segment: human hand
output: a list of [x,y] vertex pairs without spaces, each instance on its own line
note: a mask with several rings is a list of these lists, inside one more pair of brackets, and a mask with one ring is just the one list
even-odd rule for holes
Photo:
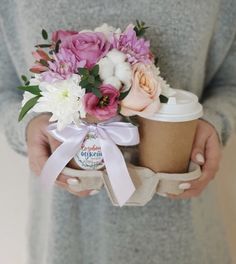
[[[36,175],[40,175],[42,169],[45,163],[51,154],[61,143],[54,139],[47,131],[47,127],[49,124],[50,114],[41,114],[30,121],[27,127],[26,132],[26,138],[28,151],[28,155],[29,165],[31,169]],[[76,186],[79,182],[77,177],[70,177],[65,175],[61,173],[56,180],[56,184],[61,187],[65,189],[71,193],[80,197],[96,194],[98,192],[95,190],[87,190],[76,192]]]
[[[208,122],[203,120],[199,120],[198,123],[192,150],[191,160],[198,164],[202,167],[202,174],[199,179],[194,180],[181,182],[182,186],[182,189],[185,189],[185,191],[178,195],[168,194],[167,192],[167,197],[174,199],[186,199],[199,196],[206,187],[211,180],[213,180],[219,168],[221,157],[221,145],[219,140],[218,135],[214,127]],[[181,188],[181,185],[178,186]]]

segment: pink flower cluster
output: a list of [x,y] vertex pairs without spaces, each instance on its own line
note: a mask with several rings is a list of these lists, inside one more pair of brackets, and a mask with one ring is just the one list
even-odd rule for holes
[[[40,75],[40,80],[44,82],[53,83],[68,79],[77,73],[81,79],[80,86],[86,90],[82,100],[86,113],[93,116],[99,120],[106,120],[120,113],[127,116],[139,114],[144,116],[158,110],[160,104],[159,97],[161,90],[157,72],[153,60],[153,56],[150,50],[150,42],[142,37],[138,36],[134,26],[130,25],[122,32],[118,33],[117,29],[112,30],[108,25],[105,24],[94,31],[71,31],[59,30],[52,33],[50,45],[48,45],[49,52],[44,51],[42,46],[32,53],[36,61],[31,70],[31,71]],[[90,72],[97,65],[108,68],[98,69],[104,72],[100,75],[100,83],[98,88],[100,96],[88,85],[83,86],[83,76],[80,75],[78,69],[81,68],[86,69]],[[128,91],[126,97],[121,95]],[[107,79],[101,79],[104,75]],[[124,86],[130,84],[129,88]]]

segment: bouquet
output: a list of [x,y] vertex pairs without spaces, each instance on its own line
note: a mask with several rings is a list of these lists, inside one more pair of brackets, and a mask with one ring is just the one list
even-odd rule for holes
[[24,90],[21,113],[19,115],[19,122],[29,111],[38,112],[49,112],[51,116],[48,129],[52,136],[64,143],[51,155],[42,172],[42,180],[49,185],[53,184],[56,178],[71,158],[75,158],[79,166],[84,169],[101,169],[105,165],[113,189],[120,204],[124,204],[134,191],[134,187],[128,173],[124,159],[117,145],[130,146],[139,144],[138,128],[129,122],[129,117],[137,115],[144,117],[159,111],[161,102],[167,102],[169,96],[174,92],[160,75],[160,70],[156,64],[157,60],[150,48],[150,41],[145,39],[144,35],[147,28],[144,22],[136,21],[136,25],[130,24],[123,31],[119,28],[115,28],[106,24],[91,30],[74,31],[60,30],[53,32],[50,39],[46,30],[42,29],[42,36],[46,43],[36,45],[36,50],[32,52],[35,62],[30,71],[34,74],[28,79],[25,75],[21,76],[25,84],[17,88]]

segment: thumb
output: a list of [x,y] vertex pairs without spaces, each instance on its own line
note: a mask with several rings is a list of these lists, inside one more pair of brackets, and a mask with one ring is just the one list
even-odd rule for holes
[[49,146],[45,144],[30,144],[32,145],[28,146],[28,151],[29,165],[32,171],[38,176],[40,175],[42,169],[48,158],[50,154]]
[[192,149],[191,160],[200,165],[203,165],[205,162],[205,148],[207,140],[207,135],[204,133],[200,133],[200,131],[196,131],[196,133]]

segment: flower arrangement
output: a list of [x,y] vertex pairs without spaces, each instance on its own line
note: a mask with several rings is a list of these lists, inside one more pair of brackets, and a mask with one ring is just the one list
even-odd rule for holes
[[48,112],[52,113],[50,121],[57,122],[57,129],[61,130],[71,123],[78,123],[89,115],[100,121],[107,120],[119,114],[126,117],[136,115],[147,116],[158,111],[161,102],[166,102],[171,89],[160,75],[160,70],[155,64],[155,59],[150,47],[150,42],[143,37],[147,28],[144,22],[136,21],[136,25],[129,24],[124,31],[105,24],[92,30],[72,31],[68,31],[60,30],[53,32],[50,41],[48,38],[48,33],[43,28],[41,37],[49,43],[36,45],[36,50],[32,52],[35,59],[35,63],[30,70],[34,75],[28,80],[26,76],[21,76],[25,84],[17,88],[25,91],[22,103],[22,108],[19,117],[21,121],[28,111],[41,112]]
[[[131,146],[139,144],[139,136],[137,127],[128,122],[119,122],[121,116],[128,117],[137,115],[147,117],[158,111],[161,104],[168,101],[168,96],[172,94],[173,90],[160,75],[160,70],[155,63],[155,59],[150,47],[150,42],[143,37],[147,28],[144,22],[136,21],[136,25],[129,24],[124,31],[105,24],[92,30],[72,31],[59,30],[52,33],[50,41],[46,30],[42,29],[42,37],[47,43],[36,45],[36,50],[32,52],[35,62],[30,70],[34,75],[29,79],[23,75],[24,85],[17,87],[25,92],[18,120],[22,120],[29,111],[38,112],[48,112],[52,114],[49,121],[54,123],[49,125],[48,130],[51,135],[62,143],[48,159],[41,173],[42,182],[49,186],[53,185],[57,177],[70,160],[74,158],[81,169],[98,169],[105,166],[112,188],[121,207],[135,191],[135,187],[129,175],[123,155],[117,146]],[[85,152],[90,149],[97,150],[92,153]]]

